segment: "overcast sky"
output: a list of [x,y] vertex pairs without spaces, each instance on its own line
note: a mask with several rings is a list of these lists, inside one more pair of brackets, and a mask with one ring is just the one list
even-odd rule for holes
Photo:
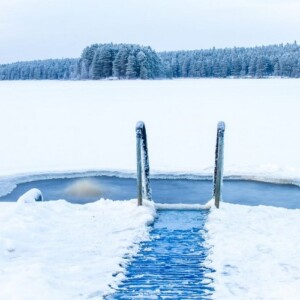
[[144,45],[149,45],[157,51],[166,50],[195,49],[217,47],[250,46],[282,43],[300,41],[300,0],[0,0],[0,63],[11,62],[21,60],[70,57],[79,57],[84,47],[93,43],[136,43]]

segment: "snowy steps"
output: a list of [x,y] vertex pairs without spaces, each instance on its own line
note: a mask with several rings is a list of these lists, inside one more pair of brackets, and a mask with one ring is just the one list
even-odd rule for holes
[[115,293],[106,297],[107,300],[118,299],[209,299],[213,291],[211,285],[212,281],[209,275],[213,270],[206,268],[203,264],[208,250],[203,247],[204,240],[202,234],[205,220],[208,212],[204,210],[202,211],[161,211],[150,234],[151,241],[142,242],[140,250],[127,267],[126,278],[119,286]]

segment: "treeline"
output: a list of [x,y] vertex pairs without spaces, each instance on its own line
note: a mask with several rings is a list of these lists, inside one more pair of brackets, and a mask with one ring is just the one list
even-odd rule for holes
[[162,77],[164,76],[163,65],[157,53],[149,47],[144,47],[139,45],[123,44],[94,44],[84,49],[79,62],[78,75],[78,79],[100,79],[114,77],[112,78],[125,79],[152,79]]
[[18,62],[4,65],[0,65],[0,79],[3,80],[53,80],[74,79],[77,77],[78,59],[50,59],[46,60],[40,60],[24,62]]
[[190,78],[211,77],[225,78],[229,77],[240,78],[261,78],[274,76],[300,78],[300,46],[295,42],[291,44],[245,48],[235,48],[183,51],[156,52],[149,47],[129,44],[94,44],[84,49],[79,59],[55,59],[26,62],[19,62],[10,64],[0,65],[0,80],[57,79],[74,79],[78,80],[89,79],[95,80],[108,78],[113,79],[144,79],[167,78]]
[[221,78],[232,77],[243,77],[260,78],[274,76],[289,77],[300,78],[300,47],[296,42],[292,44],[267,46],[248,48],[234,48],[218,49],[187,51],[176,51],[159,53],[164,65],[165,71],[165,76],[169,78],[194,77],[217,77]]

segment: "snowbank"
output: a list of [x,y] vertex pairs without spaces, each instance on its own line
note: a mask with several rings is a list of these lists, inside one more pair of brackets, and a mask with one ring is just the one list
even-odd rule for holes
[[39,189],[33,188],[28,191],[21,196],[19,198],[17,201],[19,203],[32,203],[38,201],[43,201],[43,197],[42,193]]
[[211,249],[206,264],[217,271],[213,274],[215,290],[213,299],[252,299],[271,300],[298,299],[300,282],[300,246],[299,242],[300,232],[300,209],[293,210],[263,206],[253,207],[223,203],[222,202],[219,209],[213,209],[209,215],[206,227],[208,231],[206,235],[207,245]]
[[111,292],[113,288],[122,277],[126,262],[125,255],[128,259],[137,252],[139,242],[148,238],[148,224],[154,221],[155,210],[152,202],[145,202],[145,206],[137,207],[136,200],[124,201],[112,201],[103,199],[94,203],[83,205],[75,205],[62,200],[56,201],[28,203],[0,203],[0,299],[29,300],[57,300],[94,298],[98,299],[106,293]]

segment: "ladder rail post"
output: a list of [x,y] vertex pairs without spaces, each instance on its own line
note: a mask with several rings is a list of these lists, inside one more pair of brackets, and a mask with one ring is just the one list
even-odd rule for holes
[[152,200],[152,194],[150,184],[150,170],[148,150],[146,129],[144,122],[140,121],[136,125],[136,142],[137,164],[137,190],[138,206],[142,205],[143,197],[148,200]]
[[137,165],[137,194],[138,206],[141,206],[142,204],[142,166],[141,147],[142,131],[140,127],[139,128],[137,123],[136,130],[136,147]]
[[225,123],[223,122],[219,122],[217,128],[217,136],[215,154],[215,158],[214,179],[214,183],[213,194],[215,201],[215,205],[218,209],[222,198],[223,174],[224,154],[224,141]]
[[152,200],[152,194],[150,184],[150,168],[148,151],[147,138],[146,130],[145,125],[144,125],[142,129],[142,153],[143,165],[143,169],[144,189],[144,194],[146,199],[148,200]]

